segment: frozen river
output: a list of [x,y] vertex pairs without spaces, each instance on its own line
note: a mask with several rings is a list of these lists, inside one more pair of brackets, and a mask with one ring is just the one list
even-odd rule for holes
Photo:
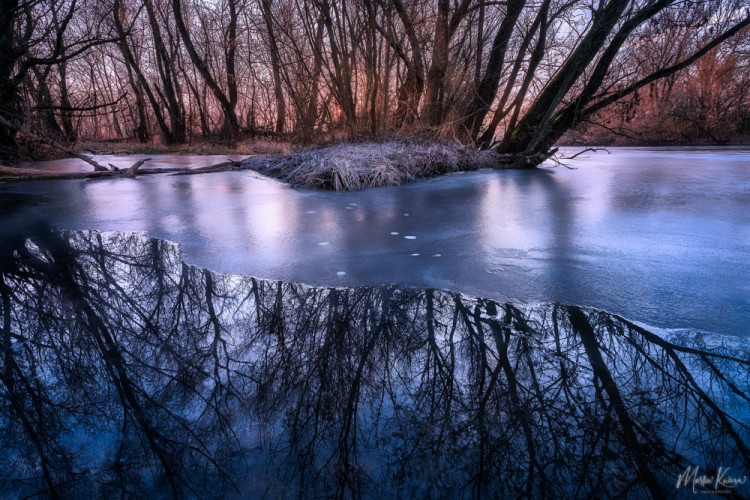
[[[142,231],[151,236],[175,241],[181,244],[186,262],[215,270],[320,285],[371,285],[389,283],[448,289],[491,298],[527,301],[554,301],[599,307],[654,326],[747,336],[750,331],[750,148],[612,148],[612,154],[596,153],[570,163],[576,170],[550,166],[532,171],[483,171],[453,175],[407,185],[349,193],[300,191],[250,172],[231,172],[191,176],[151,175],[134,179],[0,183],[0,241],[12,241],[40,220],[60,229],[95,229],[103,231]],[[206,163],[205,157],[180,157],[181,166],[191,161]],[[133,159],[121,158],[124,167]],[[170,161],[153,157],[165,165]]]

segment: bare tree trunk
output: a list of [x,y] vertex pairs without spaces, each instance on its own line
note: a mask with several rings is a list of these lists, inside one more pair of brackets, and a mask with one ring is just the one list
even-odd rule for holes
[[371,134],[375,135],[378,129],[378,121],[377,106],[379,90],[378,65],[378,51],[376,23],[377,9],[371,0],[365,0],[366,16],[367,22],[366,26],[365,41],[366,90],[365,91],[367,110]]
[[[60,106],[61,104],[60,120],[62,124],[62,128],[67,139],[71,142],[77,142],[77,132],[72,123],[72,105],[70,99],[67,82],[67,68],[68,62],[64,60],[58,64],[58,68],[60,80]],[[53,9],[52,12],[53,23],[59,38],[62,37],[64,29],[57,14],[57,9]],[[64,47],[61,51],[61,56],[65,55]]]
[[111,116],[112,124],[117,138],[122,138],[124,134],[120,123],[120,119],[117,104],[119,100],[115,96],[114,91],[112,87],[112,82],[110,78],[106,78],[106,87],[108,100],[112,103],[111,110],[108,116]]
[[170,128],[167,124],[162,113],[161,108],[155,97],[152,89],[138,63],[127,41],[126,34],[123,24],[125,20],[125,11],[121,0],[114,0],[113,6],[115,27],[120,38],[118,45],[125,61],[136,75],[143,90],[147,95],[160,131],[165,142],[169,144],[174,143],[175,139]]
[[68,63],[64,61],[58,65],[58,70],[60,78],[60,103],[61,107],[60,118],[64,134],[69,141],[73,142],[77,142],[77,132],[73,125],[71,109],[73,108],[70,99],[67,81],[67,67]]
[[525,5],[526,0],[508,0],[506,13],[493,41],[488,64],[475,92],[475,96],[465,113],[466,120],[465,125],[472,139],[477,137],[484,120],[496,96],[506,56],[507,49],[517,21]]
[[316,0],[315,3],[321,14],[328,34],[333,70],[332,76],[334,93],[343,113],[348,128],[352,131],[356,128],[356,109],[352,87],[352,70],[350,66],[350,55],[347,51],[347,47],[338,42],[336,34],[341,32],[342,12],[337,11],[335,15],[337,23],[334,27],[334,19],[331,5],[328,0]]
[[235,58],[236,60],[237,38],[237,27],[238,19],[237,0],[228,0],[230,16],[226,37],[226,44],[225,63],[227,78],[228,101],[233,114],[236,116],[236,109],[238,98],[238,91]]
[[165,44],[156,14],[152,0],[143,0],[148,16],[156,52],[156,63],[162,85],[162,92],[170,119],[171,142],[175,144],[184,143],[186,139],[185,130],[185,119],[176,87],[176,73],[173,61]]
[[[390,91],[392,71],[392,46],[386,41],[381,40],[379,52],[384,54],[380,62],[384,74],[383,79],[383,91],[379,94],[381,95],[382,117],[383,125],[388,128],[390,121]],[[392,17],[390,9],[386,9],[385,14],[387,20],[386,29],[391,31],[392,27]]]
[[261,5],[263,16],[267,31],[274,87],[274,93],[276,104],[277,114],[275,128],[276,135],[282,135],[284,131],[286,118],[286,109],[282,84],[280,54],[275,32],[272,8],[273,0],[261,0]]
[[14,20],[19,4],[19,0],[0,0],[0,155],[4,156],[16,154],[18,146],[16,135],[20,127],[20,110],[19,105],[18,82],[14,81],[13,72],[18,56],[14,42],[15,25]]
[[137,113],[137,123],[134,123],[134,133],[137,140],[142,143],[147,143],[150,139],[150,135],[148,125],[148,116],[146,110],[146,103],[144,98],[142,85],[133,78],[133,71],[130,65],[127,61],[124,62],[128,75],[128,81],[134,93]]
[[94,73],[94,67],[93,65],[89,67],[89,82],[91,86],[91,93],[93,97],[93,103],[92,107],[93,109],[91,118],[93,123],[93,136],[95,139],[99,138],[100,127],[99,126],[99,120],[97,108],[98,106],[98,97],[97,86],[96,84],[97,80]]
[[441,124],[444,110],[443,105],[445,78],[448,66],[449,48],[449,38],[448,27],[450,4],[449,0],[438,0],[437,15],[435,23],[435,31],[431,63],[427,75],[427,83],[424,108],[422,112],[422,120],[425,125],[435,127]]
[[437,12],[431,64],[427,74],[427,87],[425,93],[425,102],[421,117],[424,124],[430,127],[437,127],[442,125],[448,113],[448,103],[452,97],[448,95],[448,90],[446,86],[449,69],[450,49],[450,43],[459,26],[469,12],[471,0],[456,0],[452,14],[450,0],[438,0]]
[[[548,17],[551,0],[544,0],[540,9],[522,43],[505,89],[490,124],[485,129],[478,141],[481,145],[486,147],[491,145],[500,121],[507,116],[512,108],[513,114],[507,126],[508,129],[513,128],[516,123],[529,88],[535,76],[537,69],[543,58],[547,40]],[[529,59],[523,80],[511,105],[506,107],[507,102],[515,88],[515,83],[526,55],[528,48],[537,29],[539,30],[536,43]]]
[[593,15],[591,27],[555,75],[548,83],[515,128],[507,131],[500,150],[503,153],[535,153],[550,146],[547,142],[545,133],[553,114],[565,95],[579,78],[607,41],[610,34],[629,3],[629,0],[611,0]]
[[233,108],[229,100],[216,81],[213,77],[206,62],[199,54],[190,36],[188,28],[183,17],[181,0],[172,0],[173,11],[178,29],[180,33],[181,37],[193,64],[200,74],[204,81],[219,103],[224,116],[223,135],[232,142],[239,138],[239,125]]
[[43,72],[41,68],[33,67],[32,72],[36,80],[36,94],[35,98],[37,110],[42,117],[42,122],[44,130],[43,133],[49,133],[58,138],[63,136],[63,132],[57,121],[54,110],[54,103],[46,80],[49,73],[49,68],[46,68]]
[[402,84],[397,91],[397,107],[394,117],[394,125],[398,128],[405,126],[411,126],[415,121],[418,115],[419,105],[424,90],[425,80],[425,66],[422,49],[413,23],[401,0],[393,0],[393,5],[405,29],[412,57],[407,58],[401,50],[401,56],[406,66],[407,71]]
[[196,83],[184,72],[186,82],[192,94],[198,112],[201,129],[201,136],[206,137],[210,136],[210,130],[206,114],[205,101],[201,96],[196,86]]
[[311,87],[307,97],[307,102],[301,122],[296,125],[302,132],[303,137],[309,140],[314,136],[315,126],[318,120],[318,106],[320,82],[323,66],[323,48],[325,29],[325,25],[321,16],[318,19],[313,42],[313,58],[314,56],[313,68],[310,75],[311,81]]

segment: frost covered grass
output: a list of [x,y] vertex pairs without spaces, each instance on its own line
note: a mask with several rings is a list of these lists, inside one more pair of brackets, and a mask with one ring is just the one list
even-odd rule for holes
[[494,168],[502,166],[499,156],[493,151],[480,151],[470,147],[438,143],[398,141],[393,140],[384,142],[368,142],[335,144],[317,147],[282,155],[246,159],[247,165],[257,172],[288,182],[291,186],[318,189],[356,191],[368,188],[399,185],[408,182],[454,172],[476,170],[482,168]]

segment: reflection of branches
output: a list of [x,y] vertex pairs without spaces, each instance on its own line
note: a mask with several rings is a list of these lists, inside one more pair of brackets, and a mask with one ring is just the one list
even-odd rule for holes
[[[439,291],[394,287],[346,289],[322,288],[212,273],[183,264],[174,245],[137,236],[77,232],[39,236],[3,264],[0,280],[2,327],[0,371],[0,425],[4,451],[0,454],[5,470],[14,470],[7,490],[49,494],[160,491],[159,483],[167,483],[166,494],[204,496],[231,488],[244,494],[356,497],[382,494],[404,496],[662,496],[674,490],[676,476],[688,466],[749,468],[750,348],[739,340],[717,347],[696,335],[659,336],[617,315],[564,305],[517,306]],[[84,451],[95,444],[103,451],[98,458]],[[259,477],[252,485],[242,478]]]
[[[20,434],[27,438],[32,444],[38,459],[47,494],[54,498],[59,498],[56,483],[54,457],[63,455],[52,434],[53,430],[59,425],[51,407],[51,399],[45,390],[34,381],[35,375],[34,365],[21,366],[24,360],[22,353],[19,360],[13,345],[28,340],[21,335],[15,334],[12,329],[11,310],[11,292],[4,279],[0,278],[0,293],[3,313],[2,342],[3,356],[0,380],[4,389],[2,393],[4,406],[8,403],[12,417],[22,426]],[[3,436],[4,440],[14,434],[13,429],[7,429]]]

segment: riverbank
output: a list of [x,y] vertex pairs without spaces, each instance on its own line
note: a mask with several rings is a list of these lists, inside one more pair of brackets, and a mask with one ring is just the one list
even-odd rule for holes
[[[472,171],[484,168],[527,168],[537,166],[555,152],[528,156],[520,155],[502,155],[492,150],[480,150],[473,146],[420,139],[389,139],[389,140],[334,143],[291,151],[291,145],[283,143],[273,146],[255,144],[253,148],[235,147],[223,153],[211,152],[220,160],[216,163],[197,167],[182,164],[179,156],[203,156],[184,150],[165,155],[166,150],[140,150],[136,153],[121,149],[104,151],[100,149],[93,153],[71,152],[82,162],[79,170],[51,171],[34,164],[17,167],[0,167],[0,180],[24,180],[135,177],[148,174],[168,173],[190,175],[239,170],[251,170],[301,188],[341,191],[357,191],[374,187],[395,186],[414,181],[462,171]],[[131,165],[123,165],[120,160],[126,156],[138,160]],[[163,156],[171,156],[173,160],[172,164],[163,165]]]
[[368,188],[394,186],[451,173],[473,171],[485,168],[503,169],[514,168],[529,168],[537,166],[554,154],[556,150],[534,155],[502,155],[493,150],[481,150],[469,145],[431,141],[402,139],[398,140],[370,141],[327,144],[284,154],[252,156],[241,162],[230,163],[194,169],[180,174],[187,175],[233,170],[252,170],[299,188],[341,191],[360,191]]

